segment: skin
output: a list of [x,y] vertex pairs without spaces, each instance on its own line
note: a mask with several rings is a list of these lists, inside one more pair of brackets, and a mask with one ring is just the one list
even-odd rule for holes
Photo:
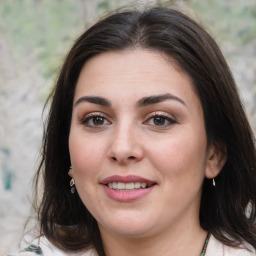
[[[70,155],[73,169],[68,173],[74,178],[78,193],[86,207],[97,220],[107,255],[192,255],[199,256],[202,249],[206,235],[199,225],[199,211],[202,185],[204,178],[213,178],[219,173],[225,161],[222,155],[214,145],[208,145],[201,103],[193,88],[190,78],[163,55],[157,52],[141,49],[127,51],[103,53],[89,60],[82,69],[75,91],[69,143]],[[113,175],[136,175],[154,181],[156,184],[148,194],[138,199],[127,202],[121,202],[114,200],[107,195],[101,183],[103,179]],[[145,97],[167,94],[173,97],[151,104],[137,105]],[[84,96],[89,97],[93,96],[104,97],[112,106],[107,106],[82,100]]]

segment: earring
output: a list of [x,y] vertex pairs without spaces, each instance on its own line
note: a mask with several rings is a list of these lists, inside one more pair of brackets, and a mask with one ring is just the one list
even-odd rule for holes
[[70,180],[71,192],[73,194],[74,194],[76,190],[75,186],[75,182],[73,178]]
[[214,178],[212,180],[214,188],[216,186],[215,179]]
[[[70,181],[71,193],[74,194],[76,190],[75,185],[75,180],[72,178]],[[70,166],[70,169],[72,169],[72,166]]]

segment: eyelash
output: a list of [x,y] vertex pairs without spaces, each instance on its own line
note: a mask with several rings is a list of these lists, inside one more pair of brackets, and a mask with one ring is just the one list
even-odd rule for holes
[[[154,112],[149,115],[143,123],[144,124],[149,125],[153,127],[163,128],[167,128],[177,123],[177,121],[173,118],[172,118],[168,115],[164,113]],[[100,113],[94,112],[96,113],[91,113],[87,115],[81,120],[81,124],[82,124],[90,128],[100,128],[106,125],[110,125],[111,123],[103,114],[99,112]],[[92,122],[96,121],[96,118],[101,118],[102,123],[98,124],[89,123]],[[156,118],[160,118],[163,119],[158,121],[164,121],[163,125],[161,124],[156,124]],[[149,123],[152,121],[154,123]],[[167,124],[165,123],[168,122]]]
[[[151,114],[150,115],[146,120],[146,121],[143,123],[148,124],[154,127],[165,128],[167,128],[177,123],[177,121],[173,118],[172,118],[168,115],[164,113],[155,112]],[[155,123],[156,119],[156,118],[160,118],[164,119],[160,121],[164,121],[164,124],[162,125],[158,125]],[[150,124],[150,120],[151,121],[155,122],[152,124]],[[165,123],[168,122],[167,124]]]

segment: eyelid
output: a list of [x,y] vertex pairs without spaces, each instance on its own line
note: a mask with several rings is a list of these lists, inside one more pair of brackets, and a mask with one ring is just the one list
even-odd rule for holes
[[87,118],[91,117],[100,116],[105,118],[105,116],[106,115],[102,114],[102,112],[92,112],[88,113],[84,115],[81,116],[80,121],[82,121]]
[[148,119],[154,117],[160,116],[172,119],[172,120],[177,122],[177,121],[174,116],[166,112],[160,111],[155,111],[151,113],[148,115],[147,115],[145,119]]

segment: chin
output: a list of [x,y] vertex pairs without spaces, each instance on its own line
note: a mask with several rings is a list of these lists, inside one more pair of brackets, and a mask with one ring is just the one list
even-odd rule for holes
[[108,227],[111,232],[120,237],[130,238],[134,239],[135,238],[144,238],[148,236],[149,236],[148,227],[131,227],[131,225],[126,225],[128,226],[116,227]]
[[152,224],[152,219],[149,223],[145,218],[137,218],[139,217],[134,218],[128,217],[124,218],[120,218],[120,215],[119,218],[114,218],[113,217],[114,221],[106,222],[106,218],[102,223],[101,225],[99,222],[99,226],[100,230],[103,229],[109,232],[116,234],[116,235],[129,238],[129,237],[134,238],[142,238],[147,236],[155,229],[149,225]]

